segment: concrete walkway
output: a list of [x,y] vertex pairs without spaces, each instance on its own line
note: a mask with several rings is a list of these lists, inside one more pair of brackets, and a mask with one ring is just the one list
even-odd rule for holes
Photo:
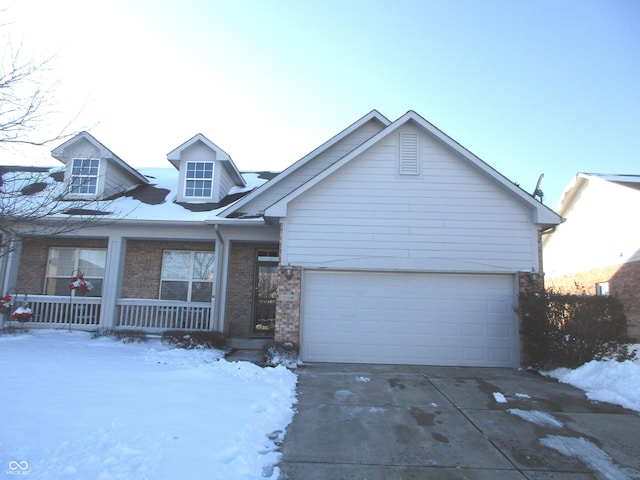
[[613,405],[588,401],[582,391],[532,373],[508,369],[330,364],[308,364],[295,371],[299,376],[297,413],[289,427],[282,448],[281,479],[295,480],[346,479],[385,480],[396,479],[558,479],[563,480],[640,478],[640,415]]

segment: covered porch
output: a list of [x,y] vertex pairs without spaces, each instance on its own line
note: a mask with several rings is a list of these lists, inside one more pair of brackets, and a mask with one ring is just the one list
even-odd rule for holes
[[119,298],[116,303],[115,316],[112,322],[101,320],[103,297],[81,297],[42,295],[29,295],[26,300],[31,314],[20,318],[12,318],[10,311],[4,314],[4,325],[11,324],[34,328],[67,328],[75,330],[120,329],[139,329],[149,333],[158,333],[168,330],[202,331],[212,330],[211,303],[142,299]]
[[[201,331],[218,331],[228,338],[254,339],[272,339],[274,330],[278,259],[277,227],[212,228],[208,226],[192,226],[170,231],[155,225],[139,231],[131,227],[125,229],[97,227],[84,231],[82,236],[52,237],[27,236],[19,240],[0,265],[1,295],[14,291],[14,305],[0,316],[3,325],[20,324],[30,328],[65,328],[89,331],[101,329],[134,329],[156,334],[168,330]],[[90,291],[70,290],[70,282],[78,272],[83,272],[86,279],[94,288]],[[19,303],[28,303],[31,315],[16,319],[12,314]]]

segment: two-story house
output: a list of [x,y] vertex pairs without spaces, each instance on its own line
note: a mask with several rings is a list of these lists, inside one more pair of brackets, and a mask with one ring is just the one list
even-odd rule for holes
[[[453,365],[515,366],[520,363],[520,329],[514,309],[519,291],[541,287],[542,260],[540,252],[540,233],[560,223],[560,217],[413,111],[392,122],[375,110],[367,114],[279,174],[240,172],[226,152],[200,134],[168,153],[169,168],[134,169],[86,132],[53,149],[53,156],[64,164],[67,198],[93,198],[104,210],[79,230],[53,236],[24,231],[3,264],[3,290],[13,287],[27,295],[34,315],[27,324],[79,328],[135,328],[155,332],[170,329],[221,331],[229,338],[287,340],[299,345],[303,360]],[[69,282],[80,272],[94,286],[90,292],[69,290]],[[48,220],[54,222],[91,213],[75,211]]]

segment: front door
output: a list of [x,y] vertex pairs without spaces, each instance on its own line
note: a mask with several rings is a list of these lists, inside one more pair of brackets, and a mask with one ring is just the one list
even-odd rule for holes
[[254,333],[266,336],[273,336],[275,328],[276,298],[277,292],[277,278],[278,264],[279,260],[277,251],[258,251],[257,264],[254,305],[253,324],[253,329]]

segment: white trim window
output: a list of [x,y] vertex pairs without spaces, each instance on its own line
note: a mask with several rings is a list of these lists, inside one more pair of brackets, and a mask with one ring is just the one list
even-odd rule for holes
[[214,274],[214,262],[215,256],[213,252],[204,252],[165,250],[163,254],[162,275],[160,291],[160,299],[200,302],[210,302],[212,297]]
[[185,182],[185,197],[202,198],[209,198],[212,196],[213,186],[213,162],[193,162],[191,161],[186,163]]
[[94,195],[97,193],[98,185],[98,180],[100,161],[99,159],[91,158],[73,158],[72,163],[70,181],[70,193],[80,195]]
[[107,249],[62,248],[55,247],[50,247],[49,252],[45,282],[45,295],[63,295],[76,294],[76,290],[70,290],[69,285],[73,276],[81,272],[85,280],[91,283],[93,288],[84,295],[89,296],[101,296],[107,253]]

